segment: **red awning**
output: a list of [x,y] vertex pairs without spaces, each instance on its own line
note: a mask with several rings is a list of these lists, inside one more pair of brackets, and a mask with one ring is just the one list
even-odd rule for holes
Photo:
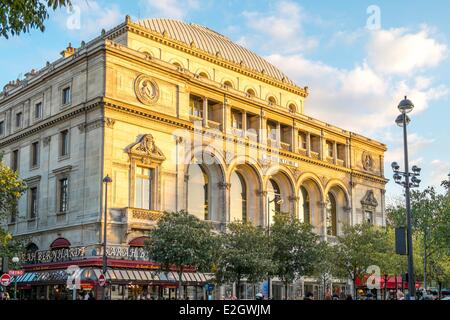
[[[388,276],[387,283],[387,289],[395,289],[397,283],[397,288],[402,288],[402,277],[400,276],[394,277],[396,276]],[[365,287],[368,276],[366,274],[362,279],[358,277],[356,280],[356,286],[359,287]],[[380,289],[384,289],[385,287],[385,280],[384,276],[380,276]],[[403,284],[403,288],[407,289],[408,288],[408,284],[409,283],[405,282]],[[417,288],[419,288],[421,284],[420,282],[416,281],[415,286]]]
[[70,248],[71,244],[66,238],[60,237],[56,239],[50,244],[50,248],[53,249],[66,248]]
[[134,247],[144,247],[144,242],[150,238],[147,236],[142,236],[133,239],[129,242],[129,246]]

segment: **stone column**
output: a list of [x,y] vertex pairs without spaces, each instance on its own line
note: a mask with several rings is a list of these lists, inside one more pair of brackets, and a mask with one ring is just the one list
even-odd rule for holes
[[204,127],[208,127],[208,101],[207,97],[203,97],[203,125]]
[[337,164],[337,144],[334,140],[333,145],[333,163],[336,164]]
[[319,207],[321,211],[322,221],[321,220],[322,226],[322,232],[323,238],[326,242],[327,238],[327,232],[326,215],[326,202],[324,201],[320,201],[319,203]]
[[325,160],[326,158],[324,153],[325,149],[324,147],[325,141],[323,133],[323,130],[321,130],[320,140],[319,145],[320,143],[319,150],[319,159],[321,160]]
[[244,110],[242,113],[242,129],[244,134],[244,138],[246,136],[247,126],[247,112]]
[[345,165],[347,168],[350,167],[350,146],[349,139],[347,139],[345,149]]
[[230,221],[230,192],[231,184],[229,183],[223,182],[219,182],[218,185],[219,191],[220,189],[224,199],[223,201],[221,221],[220,221],[226,228],[226,226]]
[[293,126],[292,129],[292,136],[291,141],[292,139],[291,147],[291,151],[293,152],[297,152],[299,147],[298,145],[299,133],[299,129],[297,127]]
[[306,134],[306,152],[308,157],[311,157],[311,135],[308,131]]
[[276,143],[278,148],[282,147],[281,146],[281,126],[280,122],[277,122],[276,129]]
[[299,197],[297,196],[291,196],[290,195],[289,200],[291,203],[291,211],[292,209],[291,215],[291,219],[298,219],[298,215],[299,207],[298,209],[299,203]]
[[261,214],[259,218],[260,224],[262,226],[267,226],[268,224],[268,210],[267,195],[267,191],[263,191],[259,190],[258,189],[257,194],[260,198],[260,200]]
[[265,116],[265,112],[262,110],[261,109],[260,118],[260,124],[259,143],[263,144],[267,144],[267,134],[268,136],[267,127],[267,120]]

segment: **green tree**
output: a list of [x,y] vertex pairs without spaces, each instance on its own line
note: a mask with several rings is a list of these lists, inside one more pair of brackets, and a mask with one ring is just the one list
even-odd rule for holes
[[326,290],[325,292],[326,284],[334,277],[345,278],[349,275],[344,271],[337,267],[336,263],[338,255],[337,246],[331,243],[323,241],[318,244],[317,249],[317,262],[315,263],[313,275],[317,276],[324,289],[322,299],[325,299]]
[[17,202],[25,190],[25,183],[19,179],[17,173],[12,170],[2,162],[2,156],[0,153],[0,257],[11,257],[20,253],[22,247],[22,243],[15,240],[14,241],[12,236],[8,231],[3,229],[2,226],[14,216],[17,214]]
[[260,227],[254,226],[249,223],[232,222],[228,226],[227,232],[221,235],[221,247],[216,274],[216,280],[219,284],[224,283],[236,282],[238,290],[237,298],[240,298],[239,290],[242,279],[246,278],[249,283],[255,283],[264,280],[268,275],[272,269],[271,253],[269,239],[265,230]]
[[274,265],[274,270],[273,275],[278,277],[283,281],[285,288],[286,300],[288,296],[288,284],[293,282],[298,277],[304,275],[308,275],[313,272],[315,264],[318,262],[320,238],[313,232],[310,224],[301,223],[296,219],[292,219],[290,215],[285,213],[277,213],[274,218],[274,223],[270,230],[270,239],[273,253],[272,258]]
[[[423,277],[425,283],[429,279],[440,279],[440,275],[435,274],[436,270],[445,269],[440,260],[447,255],[450,247],[450,205],[448,189],[448,182],[446,180],[441,184],[447,189],[447,193],[443,194],[439,194],[434,187],[429,187],[423,190],[412,190],[411,197],[413,243],[416,276]],[[403,202],[399,202],[386,208],[387,213],[388,223],[396,227],[406,225],[406,211]],[[439,264],[439,266],[432,266],[431,264]]]
[[179,297],[182,298],[184,294],[182,277],[185,267],[193,267],[199,270],[210,270],[213,262],[214,253],[217,249],[217,238],[212,232],[211,226],[206,222],[200,220],[184,211],[178,212],[165,212],[157,224],[157,228],[149,233],[149,240],[145,242],[145,247],[149,254],[150,259],[161,264],[163,268],[168,269],[175,266],[179,279]]
[[366,223],[350,226],[344,226],[343,235],[337,237],[336,252],[336,266],[338,273],[347,275],[353,282],[355,292],[354,293],[356,297],[356,278],[362,278],[366,273],[366,269],[371,265],[380,265],[384,256],[386,248],[386,244],[384,231],[374,226]]
[[48,9],[52,9],[55,10],[61,7],[71,6],[71,0],[2,0],[0,3],[0,36],[7,38],[11,35],[18,35],[23,32],[28,33],[32,29],[38,29],[43,32],[45,29],[44,22],[49,16]]

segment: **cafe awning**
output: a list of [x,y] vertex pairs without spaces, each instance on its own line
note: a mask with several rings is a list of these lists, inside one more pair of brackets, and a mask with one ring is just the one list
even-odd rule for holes
[[[107,280],[111,281],[112,284],[171,284],[178,284],[179,278],[177,272],[168,272],[156,270],[130,269],[116,268],[108,268],[106,275]],[[19,285],[32,284],[65,284],[68,278],[68,274],[64,268],[57,270],[31,271],[17,277],[17,282]],[[187,285],[202,285],[213,279],[213,275],[196,272],[185,272],[183,275],[183,283]],[[102,268],[82,268],[79,272],[81,282],[96,282],[102,272]]]

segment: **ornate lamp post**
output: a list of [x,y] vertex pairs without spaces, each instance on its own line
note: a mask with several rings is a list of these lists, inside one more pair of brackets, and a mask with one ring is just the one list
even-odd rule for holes
[[[105,183],[105,190],[104,217],[103,244],[103,268],[102,270],[104,275],[106,276],[107,266],[107,254],[106,250],[107,240],[107,209],[108,189],[108,184],[112,182],[112,179],[111,179],[108,174],[107,176],[103,178],[103,183]],[[106,290],[104,287],[103,294],[103,300],[105,299],[106,295]]]
[[[399,103],[398,108],[401,113],[396,119],[395,121],[397,125],[403,128],[404,152],[404,160],[405,172],[399,171],[400,167],[395,161],[391,165],[394,172],[393,178],[395,183],[399,184],[405,188],[406,208],[407,238],[408,266],[408,279],[409,299],[415,299],[415,285],[414,272],[413,257],[412,234],[411,207],[410,200],[410,188],[418,187],[421,180],[417,178],[420,174],[421,169],[416,166],[412,166],[412,174],[409,170],[407,136],[407,126],[410,122],[410,118],[406,114],[411,112],[414,107],[413,103],[406,97]],[[403,177],[404,181],[401,181]]]

